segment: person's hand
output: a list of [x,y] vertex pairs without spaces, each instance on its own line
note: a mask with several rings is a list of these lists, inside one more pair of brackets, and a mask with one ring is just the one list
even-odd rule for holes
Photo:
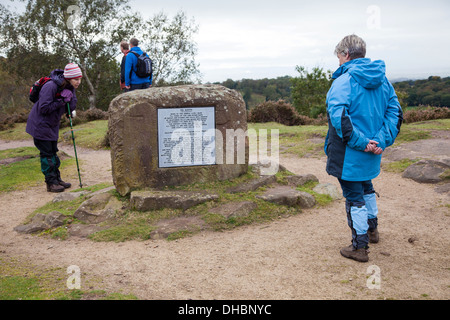
[[379,155],[383,153],[383,149],[379,147],[378,146],[379,142],[371,140],[370,139],[369,143],[364,151],[365,152],[371,152],[377,155]]
[[369,143],[364,151],[365,152],[373,152],[376,147],[377,149],[377,146],[379,143],[375,141],[371,140],[370,139]]
[[64,101],[65,102],[67,103],[71,101],[73,96],[73,95],[72,91],[68,90],[69,89],[64,89],[61,93],[61,97],[63,97]]

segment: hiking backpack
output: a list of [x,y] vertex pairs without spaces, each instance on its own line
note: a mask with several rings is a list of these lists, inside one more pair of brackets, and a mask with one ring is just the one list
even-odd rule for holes
[[137,57],[137,63],[135,72],[138,77],[143,78],[150,77],[152,74],[152,61],[144,51],[144,53],[140,55],[136,52],[130,51],[132,53]]
[[[46,76],[41,78],[34,83],[30,89],[30,91],[29,98],[31,102],[36,103],[39,99],[39,94],[42,88],[45,84],[51,80],[53,80],[48,76]],[[58,87],[58,90],[56,94],[56,97],[60,97],[61,92],[61,88]]]
[[34,83],[30,89],[30,91],[29,98],[31,102],[36,103],[39,99],[39,94],[41,89],[44,85],[46,83],[52,79],[49,77],[42,77]]

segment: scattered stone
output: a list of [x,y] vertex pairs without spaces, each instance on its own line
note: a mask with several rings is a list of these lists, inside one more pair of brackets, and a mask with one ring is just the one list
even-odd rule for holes
[[68,232],[70,236],[72,236],[82,238],[86,238],[90,236],[91,234],[107,229],[107,227],[101,227],[97,225],[90,224],[84,225],[86,224],[73,224],[68,227]]
[[315,188],[314,186],[313,191],[319,194],[324,194],[328,195],[334,200],[339,200],[343,198],[343,196],[339,189],[334,185],[329,183],[324,183],[322,184],[318,184]]
[[217,200],[220,197],[216,194],[211,194],[204,192],[178,191],[160,191],[155,190],[151,191],[134,191],[131,193],[130,204],[130,208],[140,211],[145,211],[156,210],[164,208],[181,209],[185,210],[189,208],[205,202]]
[[263,194],[255,197],[274,203],[281,205],[294,206],[299,206],[303,208],[310,208],[314,206],[316,202],[314,197],[310,194],[305,192],[296,190],[288,186],[278,186],[268,190]]
[[108,219],[108,213],[103,210],[106,206],[113,195],[109,193],[102,193],[96,195],[89,199],[83,202],[78,209],[74,212],[74,217],[79,220],[86,223],[96,224],[104,221]]
[[380,254],[381,254],[388,257],[392,255],[391,254],[387,252],[383,251],[381,251]]
[[418,241],[418,238],[414,236],[413,236],[409,238],[408,241],[409,243],[414,244],[414,242]]
[[66,216],[57,211],[52,211],[54,212],[51,212],[46,215],[45,216],[44,222],[51,228],[55,228],[63,225],[65,220]]
[[81,191],[79,192],[66,192],[60,193],[54,197],[54,198],[52,201],[53,203],[65,201],[71,201],[76,199],[83,195],[87,194],[87,192]]
[[408,167],[402,175],[404,178],[408,178],[420,183],[438,183],[443,181],[444,179],[443,175],[450,170],[450,165],[449,160],[440,161],[432,160],[422,160]]
[[243,201],[241,202],[230,202],[209,210],[209,212],[215,214],[219,214],[223,216],[228,219],[228,218],[233,217],[241,217],[246,216],[252,212],[253,210],[257,208],[257,204],[251,201]]
[[64,223],[65,216],[60,213],[56,211],[54,211],[46,215],[41,213],[37,213],[32,219],[31,223],[23,225],[20,225],[14,228],[15,231],[19,233],[30,234],[40,232],[63,225]]
[[298,187],[296,186],[301,186],[311,181],[314,182],[319,182],[318,178],[315,175],[311,174],[304,174],[302,175],[295,175],[286,177],[286,179],[288,183],[288,185]]
[[150,233],[150,238],[154,240],[162,239],[166,239],[172,234],[176,232],[185,231],[192,232],[196,232],[204,228],[205,222],[201,218],[196,216],[190,217],[179,217],[171,219],[166,219],[160,221],[154,226],[158,228]]
[[226,191],[229,193],[234,193],[247,192],[254,191],[261,187],[276,183],[276,176],[274,175],[269,175],[267,176],[263,176],[240,185],[231,188]]

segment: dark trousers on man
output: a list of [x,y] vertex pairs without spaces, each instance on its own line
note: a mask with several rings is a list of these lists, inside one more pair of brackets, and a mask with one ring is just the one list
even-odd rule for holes
[[41,170],[45,177],[45,181],[48,185],[53,184],[59,184],[60,179],[61,180],[59,168],[61,163],[57,153],[59,151],[57,145],[57,141],[49,141],[34,139],[34,143],[37,148],[40,152]]
[[144,89],[148,89],[150,87],[150,83],[143,83],[141,84],[132,84],[130,85],[130,89],[128,89],[128,92],[136,90]]

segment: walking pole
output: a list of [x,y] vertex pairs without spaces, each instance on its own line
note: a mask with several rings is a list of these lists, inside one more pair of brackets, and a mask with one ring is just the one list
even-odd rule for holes
[[69,103],[67,103],[68,113],[70,124],[72,137],[74,148],[75,155],[77,167],[79,180],[80,184],[80,188],[82,188],[82,185],[80,172],[77,155],[75,140],[73,129],[72,121],[72,117]]

